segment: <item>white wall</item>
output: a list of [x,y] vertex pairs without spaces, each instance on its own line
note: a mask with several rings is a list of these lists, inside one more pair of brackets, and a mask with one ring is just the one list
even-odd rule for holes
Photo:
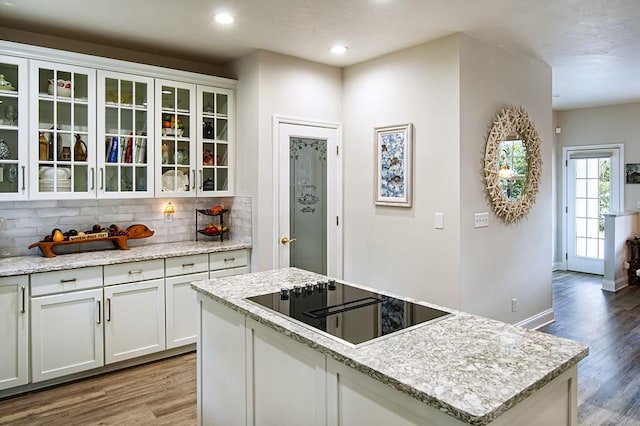
[[[344,229],[344,279],[455,308],[460,307],[459,210],[459,78],[458,37],[453,36],[398,52],[347,68],[344,75]],[[374,127],[412,122],[414,126],[414,193],[412,208],[374,206]],[[445,230],[437,230],[433,227],[435,211],[444,213]]]
[[[522,321],[551,309],[551,222],[552,216],[551,167],[552,149],[551,70],[547,65],[500,50],[465,35],[454,35],[347,68],[344,77],[345,183],[345,278],[425,300],[514,323]],[[483,159],[488,129],[496,114],[507,105],[523,105],[540,131],[544,161],[543,178],[537,201],[528,218],[515,225],[505,225],[491,214],[489,228],[473,229],[474,212],[492,212],[483,184]],[[374,206],[374,152],[373,127],[408,122],[415,124],[415,170],[414,205],[409,209]],[[445,213],[445,230],[434,230],[434,212]],[[511,313],[511,298],[518,298],[518,312]]]
[[[238,144],[244,146],[239,150],[248,154],[249,164],[238,164],[238,168],[244,170],[238,174],[239,186],[246,195],[255,194],[253,228],[254,232],[252,256],[253,270],[265,270],[274,268],[274,243],[279,236],[273,226],[273,145],[272,124],[274,115],[291,116],[322,121],[340,122],[342,117],[342,72],[340,68],[315,63],[267,51],[258,51],[236,62],[233,66],[239,81],[238,124]],[[244,104],[239,101],[249,96],[249,103]],[[243,161],[239,153],[239,161]],[[241,129],[246,125],[247,129]]]
[[[552,228],[552,156],[553,150],[552,119],[551,70],[549,66],[538,61],[518,56],[463,35],[461,39],[461,115],[460,164],[461,196],[460,200],[462,309],[471,312],[512,323],[519,322],[551,308],[552,301],[551,274]],[[487,134],[492,121],[501,109],[510,105],[522,105],[528,112],[538,131],[542,144],[543,165],[542,180],[536,202],[527,217],[518,223],[507,225],[494,215],[483,186],[483,161]],[[473,229],[473,215],[477,212],[490,212],[488,228]],[[517,312],[511,313],[511,298],[517,298]]]

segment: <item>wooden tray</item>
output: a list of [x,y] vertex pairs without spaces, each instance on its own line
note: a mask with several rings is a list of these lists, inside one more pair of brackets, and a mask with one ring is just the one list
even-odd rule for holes
[[80,239],[55,242],[46,242],[44,241],[33,243],[27,248],[31,249],[37,247],[39,247],[45,257],[56,257],[56,254],[52,250],[55,246],[74,244],[81,244],[90,242],[107,241],[111,241],[116,248],[123,250],[130,250],[127,243],[129,239],[137,239],[151,237],[154,233],[154,231],[149,229],[146,225],[140,224],[135,224],[127,227],[127,235],[111,236],[100,238],[93,238],[90,236],[96,234],[88,234],[86,239]]
[[31,249],[35,247],[39,247],[45,257],[56,257],[56,254],[51,250],[55,247],[58,246],[74,244],[81,244],[90,242],[107,241],[111,241],[116,248],[123,250],[128,250],[129,248],[127,244],[128,238],[126,234],[121,236],[113,236],[109,237],[67,241],[51,242],[37,242],[32,244],[27,248]]

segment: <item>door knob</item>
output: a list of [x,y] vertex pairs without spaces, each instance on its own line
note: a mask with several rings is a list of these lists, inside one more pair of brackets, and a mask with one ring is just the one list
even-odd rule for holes
[[285,236],[281,238],[281,243],[284,245],[291,243],[296,241],[296,238],[289,239],[289,238]]

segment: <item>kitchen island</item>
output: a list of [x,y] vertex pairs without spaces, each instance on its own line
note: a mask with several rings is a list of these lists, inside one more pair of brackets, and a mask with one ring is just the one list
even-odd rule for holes
[[[191,283],[198,293],[199,313],[198,342],[198,423],[234,425],[282,424],[353,425],[359,424],[496,425],[576,425],[577,363],[588,354],[588,347],[583,344],[462,312],[455,311],[406,298],[400,299],[451,312],[449,316],[359,345],[354,346],[245,299],[328,279],[323,276],[293,268]],[[339,313],[326,320],[337,328],[362,326],[357,324],[338,324]],[[363,286],[349,283],[353,287],[367,289]]]

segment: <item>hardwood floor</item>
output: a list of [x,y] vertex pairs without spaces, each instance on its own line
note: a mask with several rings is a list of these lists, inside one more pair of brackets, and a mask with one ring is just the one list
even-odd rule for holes
[[554,307],[556,322],[540,330],[556,335],[580,341],[589,345],[590,355],[580,362],[578,369],[578,424],[582,426],[600,425],[633,426],[640,425],[640,286],[627,287],[616,293],[601,291],[602,276],[565,272],[554,272]]
[[[623,426],[640,425],[640,286],[625,288],[616,294],[601,291],[601,276],[562,272],[553,274],[554,284],[554,305],[556,322],[546,327],[542,331],[583,342],[590,346],[590,355],[579,364],[578,383],[578,424],[582,426],[609,425]],[[196,424],[195,352],[152,363],[0,401],[0,425],[119,425],[126,424],[159,425],[192,425]]]
[[118,371],[60,386],[0,401],[0,425],[49,425],[53,426],[82,425],[121,425],[128,424],[151,425],[196,425],[196,356],[194,352],[140,366]]

